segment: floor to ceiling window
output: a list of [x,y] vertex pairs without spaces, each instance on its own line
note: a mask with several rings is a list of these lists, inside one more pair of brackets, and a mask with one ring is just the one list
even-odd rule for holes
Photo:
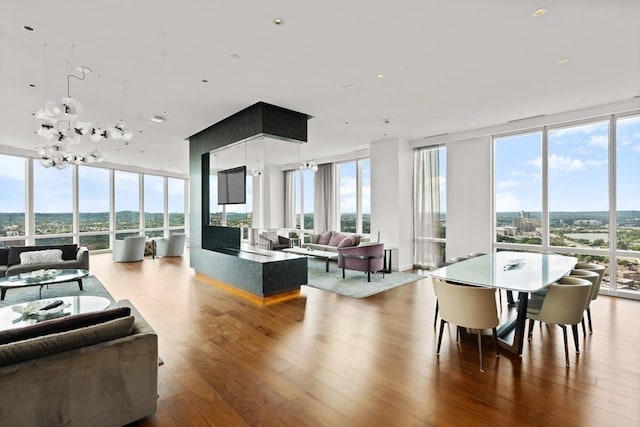
[[528,134],[508,136],[495,139],[494,149],[495,167],[495,237],[497,242],[514,243],[533,245],[541,245],[542,179],[542,132],[537,132]]
[[165,216],[164,197],[165,192],[164,185],[164,177],[146,174],[143,176],[144,182],[144,228],[146,237],[158,237],[163,236],[164,220]]
[[115,221],[116,239],[121,239],[125,237],[139,234],[140,228],[140,184],[139,186],[140,175],[136,173],[121,171],[115,171],[114,183],[115,193]]
[[33,160],[33,174],[34,184],[33,189],[35,234],[36,238],[35,242],[39,245],[60,244],[68,244],[73,243],[73,214],[74,210],[73,203],[73,177],[71,168],[60,170],[56,168],[45,168],[41,166],[39,160]]
[[80,244],[87,247],[89,250],[106,249],[110,247],[109,239],[110,223],[110,170],[106,169],[86,166],[78,166],[78,175],[79,225],[79,232]]
[[170,233],[175,232],[185,232],[185,218],[186,200],[185,196],[186,192],[185,185],[185,180],[173,178],[167,178],[167,217]]
[[352,161],[338,163],[338,202],[340,231],[366,234],[370,234],[370,210],[371,206],[370,197],[370,159],[360,159]]
[[315,173],[309,169],[295,171],[295,200],[296,228],[301,229],[304,231],[312,231],[314,226],[314,193]]
[[640,177],[637,165],[640,158],[640,117],[635,115],[619,117],[612,116],[597,120],[544,128],[534,132],[494,137],[494,187],[495,241],[494,246],[498,249],[536,250],[574,255],[581,261],[593,262],[608,266],[602,288],[607,293],[638,296],[640,283],[640,203],[636,198]]
[[2,194],[2,203],[0,209],[0,247],[9,246],[24,246],[26,233],[26,209],[25,205],[26,199],[26,159],[18,157],[4,155],[0,155],[0,194]]
[[413,187],[414,209],[414,244],[413,263],[416,268],[423,268],[427,269],[436,267],[445,260],[446,248],[446,147],[426,147],[414,150],[414,183]]

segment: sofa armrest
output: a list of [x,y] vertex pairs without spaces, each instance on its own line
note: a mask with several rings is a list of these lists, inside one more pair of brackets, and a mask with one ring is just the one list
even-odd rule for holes
[[81,269],[89,270],[89,251],[87,247],[83,246],[81,246],[78,250],[76,256],[76,260],[82,265]]

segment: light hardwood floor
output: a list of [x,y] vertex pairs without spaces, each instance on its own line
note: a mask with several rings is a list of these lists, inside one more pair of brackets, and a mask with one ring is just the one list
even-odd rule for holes
[[150,258],[138,263],[112,263],[110,253],[91,256],[91,269],[116,299],[130,299],[158,332],[163,366],[159,366],[159,397],[157,414],[133,426],[342,426],[510,425],[640,426],[640,302],[600,296],[592,306],[594,333],[581,340],[581,354],[570,353],[571,368],[565,369],[561,330],[554,326],[536,327],[532,343],[526,343],[522,358],[504,355],[496,359],[489,337],[484,347],[485,373],[479,372],[476,340],[464,340],[456,346],[454,327],[445,332],[440,358],[434,356],[437,334],[433,327],[434,295],[428,278],[364,299],[351,299],[304,286],[299,298],[265,307],[258,306],[195,278],[186,258]]

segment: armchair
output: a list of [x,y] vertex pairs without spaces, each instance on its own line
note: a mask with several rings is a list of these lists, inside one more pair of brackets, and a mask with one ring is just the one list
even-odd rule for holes
[[144,259],[145,245],[147,238],[146,236],[132,236],[124,238],[124,240],[114,240],[114,244],[112,254],[113,262],[130,262],[141,261]]
[[345,269],[367,272],[367,281],[370,282],[370,278],[371,272],[384,271],[384,244],[378,243],[376,244],[365,245],[359,246],[338,248],[338,267],[342,269],[343,278],[345,278]]
[[156,255],[160,256],[169,257],[183,256],[186,239],[186,233],[175,233],[166,238],[160,238],[156,239]]

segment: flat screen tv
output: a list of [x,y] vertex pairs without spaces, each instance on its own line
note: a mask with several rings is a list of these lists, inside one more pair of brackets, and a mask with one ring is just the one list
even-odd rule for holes
[[218,205],[237,204],[246,204],[246,166],[242,166],[234,168],[220,171],[217,172],[218,198]]

